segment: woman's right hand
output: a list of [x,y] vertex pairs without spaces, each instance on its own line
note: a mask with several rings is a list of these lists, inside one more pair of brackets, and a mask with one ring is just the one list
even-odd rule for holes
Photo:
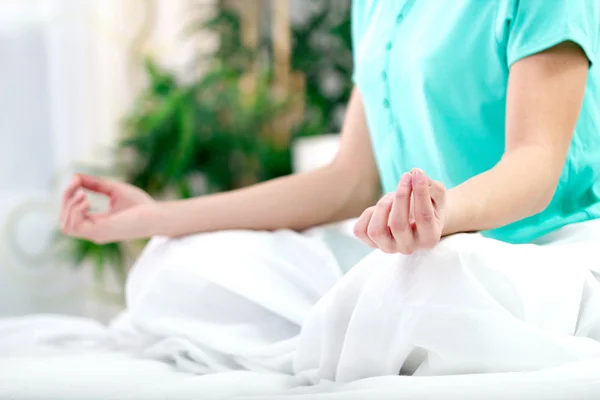
[[[130,184],[81,174],[77,174],[72,179],[63,196],[60,219],[61,229],[65,234],[99,243],[105,243],[151,236],[158,214],[158,203],[144,191]],[[83,189],[106,196],[110,201],[109,209],[101,213],[90,213],[90,204],[87,196]]]

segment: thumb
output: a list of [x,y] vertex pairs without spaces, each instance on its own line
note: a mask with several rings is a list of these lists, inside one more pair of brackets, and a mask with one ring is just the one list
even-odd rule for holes
[[85,234],[93,241],[99,244],[103,244],[116,241],[127,240],[139,237],[137,234],[141,220],[134,213],[129,211],[92,213],[87,216],[87,223],[85,227]]
[[431,198],[435,201],[436,204],[441,205],[444,203],[446,194],[446,189],[444,185],[440,182],[438,181],[432,181],[431,185],[430,186],[430,194]]
[[88,240],[90,240],[98,244],[105,244],[112,240],[112,236],[115,236],[110,232],[114,229],[114,225],[107,213],[88,213],[86,216],[78,231],[78,235]]

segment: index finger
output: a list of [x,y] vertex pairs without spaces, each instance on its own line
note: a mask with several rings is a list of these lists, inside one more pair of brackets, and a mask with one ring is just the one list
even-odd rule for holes
[[431,198],[429,185],[427,177],[423,171],[418,169],[413,173],[415,182],[413,191],[414,199],[414,216],[416,223],[419,239],[427,242],[435,240],[435,238],[430,236],[435,234],[431,229],[435,219],[435,212]]
[[433,216],[434,212],[433,205],[431,201],[430,191],[430,187],[426,174],[421,170],[415,170],[413,174],[414,178],[413,193],[414,199],[415,217],[417,220],[422,219],[418,217],[426,217]]
[[399,251],[404,254],[409,254],[413,249],[415,237],[413,230],[411,226],[409,217],[410,211],[410,201],[413,183],[412,175],[409,173],[402,174],[402,176],[396,191],[388,223],[393,236],[396,242]]
[[109,181],[99,178],[88,175],[79,174],[81,182],[81,186],[84,188],[94,192],[100,193],[106,195],[110,195],[113,191],[113,187]]

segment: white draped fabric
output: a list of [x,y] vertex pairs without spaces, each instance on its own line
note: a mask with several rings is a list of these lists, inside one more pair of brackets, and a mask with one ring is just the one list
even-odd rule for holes
[[[287,230],[273,233],[236,231],[196,235],[174,240],[155,238],[132,270],[127,286],[127,311],[106,327],[91,320],[44,316],[0,321],[0,398],[27,399],[47,391],[62,399],[89,398],[192,398],[200,393],[206,398],[237,398],[245,396],[280,399],[304,393],[309,398],[497,399],[504,400],[594,399],[600,397],[600,281],[599,249],[600,220],[562,228],[536,244],[515,246],[467,233],[446,239],[434,249],[408,256],[371,252],[349,234],[348,225],[319,228],[302,235]],[[134,374],[115,375],[111,369],[137,365]],[[145,376],[149,385],[133,385]],[[76,377],[79,386],[64,384]],[[93,375],[101,364],[105,372]]]

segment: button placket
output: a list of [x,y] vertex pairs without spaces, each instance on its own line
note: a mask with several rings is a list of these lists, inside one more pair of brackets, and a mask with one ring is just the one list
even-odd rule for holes
[[393,114],[391,91],[389,79],[389,67],[391,55],[391,51],[393,48],[393,39],[396,35],[397,31],[404,20],[407,10],[414,4],[415,0],[408,0],[396,15],[395,22],[391,31],[391,39],[385,43],[385,55],[381,77],[384,88],[383,106],[387,111],[392,131],[398,133],[400,130],[399,126]]

